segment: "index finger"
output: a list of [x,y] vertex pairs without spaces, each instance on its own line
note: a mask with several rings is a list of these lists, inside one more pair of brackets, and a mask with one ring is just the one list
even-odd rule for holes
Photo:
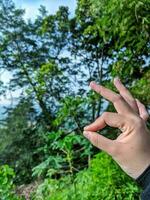
[[126,102],[122,96],[101,85],[97,85],[93,80],[90,84],[90,87],[95,91],[100,94],[106,99],[113,103],[113,104],[115,108],[119,114],[135,114],[134,110],[130,107],[130,105]]

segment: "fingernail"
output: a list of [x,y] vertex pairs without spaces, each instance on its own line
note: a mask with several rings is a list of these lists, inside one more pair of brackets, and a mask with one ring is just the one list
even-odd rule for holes
[[84,131],[83,134],[86,138],[89,138],[89,134],[90,135],[88,131]]
[[119,77],[115,77],[114,80],[115,81],[121,82]]
[[85,126],[84,129],[84,130],[88,129],[89,126]]
[[89,86],[91,87],[92,86],[96,84],[96,82],[95,81],[91,81]]

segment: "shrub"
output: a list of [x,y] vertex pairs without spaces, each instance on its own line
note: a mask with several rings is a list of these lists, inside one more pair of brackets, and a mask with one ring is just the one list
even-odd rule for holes
[[15,176],[15,174],[12,168],[11,168],[7,165],[2,165],[4,166],[0,166],[0,199],[3,200],[21,200],[21,198],[16,196],[15,193],[15,187],[13,183],[13,179]]
[[49,178],[45,179],[43,183],[39,186],[37,190],[31,199],[38,200],[95,200],[104,200],[102,199],[111,200],[123,200],[121,199],[128,200],[136,200],[140,199],[139,196],[140,190],[137,186],[135,182],[121,170],[119,166],[113,161],[111,157],[104,153],[98,153],[95,157],[91,162],[90,167],[87,169],[80,171],[75,177],[71,176],[67,176],[58,180],[53,179]]

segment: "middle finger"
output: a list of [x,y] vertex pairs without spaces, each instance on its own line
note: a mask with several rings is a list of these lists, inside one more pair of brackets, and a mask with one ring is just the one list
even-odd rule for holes
[[105,88],[104,86],[98,85],[94,82],[93,81],[90,83],[90,87],[98,93],[100,93],[103,97],[112,102],[115,108],[119,114],[135,114],[134,110],[130,107],[130,106],[125,100],[122,96],[114,92],[109,89]]

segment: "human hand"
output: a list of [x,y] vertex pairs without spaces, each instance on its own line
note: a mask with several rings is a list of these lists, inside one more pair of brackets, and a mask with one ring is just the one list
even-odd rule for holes
[[[147,111],[146,111],[145,107],[139,100],[135,100],[129,91],[125,87],[117,77],[114,81],[114,84],[120,94],[118,94],[100,85],[98,85],[94,82],[90,82],[90,87],[98,93],[108,100],[112,102],[117,112],[118,113],[105,112],[94,122],[88,126],[85,127],[83,133],[86,138],[95,146],[107,152],[120,166],[128,175],[135,179],[140,176],[145,169],[150,165],[150,133],[145,123],[149,116]],[[106,126],[106,125],[119,128],[123,132],[114,140],[109,139],[95,132],[102,129]]]

